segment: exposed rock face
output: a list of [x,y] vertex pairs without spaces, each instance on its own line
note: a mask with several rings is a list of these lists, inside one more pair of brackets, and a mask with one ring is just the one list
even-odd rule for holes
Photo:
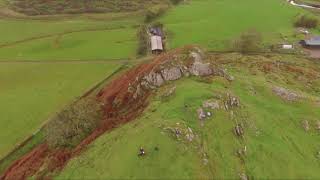
[[190,68],[189,70],[192,75],[199,76],[207,76],[212,74],[213,72],[210,66],[211,65],[207,63],[195,62]]
[[168,67],[170,68],[166,68],[161,71],[161,73],[165,81],[172,81],[180,79],[182,76],[182,71],[181,73],[180,68],[176,67]]
[[298,95],[298,94],[291,91],[282,87],[273,87],[272,90],[275,94],[283,99],[284,100],[289,101],[293,102],[291,101],[296,101],[302,97]]
[[146,76],[145,77],[144,79],[150,84],[154,86],[159,87],[163,85],[165,81],[164,80],[162,77],[163,76],[159,73],[156,73],[152,71],[151,73]]

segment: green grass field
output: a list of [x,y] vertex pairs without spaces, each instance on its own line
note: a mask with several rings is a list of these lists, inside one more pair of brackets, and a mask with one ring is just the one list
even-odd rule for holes
[[0,126],[0,137],[1,141],[0,152],[0,157],[4,156],[18,144],[33,133],[52,115],[97,83],[105,78],[117,69],[120,65],[119,63],[115,64],[109,63],[107,64],[97,63],[13,63],[1,63],[0,68],[0,82],[1,86],[0,99],[1,103],[0,108],[1,117]]
[[81,32],[41,39],[18,44],[13,46],[0,48],[1,60],[39,60],[43,61],[50,60],[84,60],[119,59],[121,58],[126,59],[130,57],[135,57],[137,43],[135,34],[136,30],[133,28],[125,28],[123,29],[101,31],[95,31]]
[[[240,60],[232,55],[221,57],[222,61],[230,62],[225,66],[236,79],[232,84],[221,78],[214,78],[211,83],[200,81],[196,78],[184,79],[168,85],[169,87],[174,84],[176,88],[176,94],[167,99],[160,98],[166,87],[158,91],[142,117],[98,138],[83,154],[73,159],[56,179],[101,179],[109,177],[116,179],[127,179],[131,178],[140,179],[201,179],[205,178],[226,179],[238,179],[241,172],[253,179],[270,178],[280,179],[301,178],[320,178],[319,168],[320,164],[316,156],[320,148],[318,143],[320,138],[315,128],[316,117],[320,117],[320,112],[317,107],[308,100],[290,103],[284,101],[272,93],[271,86],[280,86],[300,91],[310,97],[319,96],[319,80],[315,81],[313,85],[314,89],[303,85],[303,81],[296,81],[292,83],[296,78],[295,73],[280,71],[265,74],[258,69],[262,68],[257,64],[262,57],[245,57]],[[239,97],[242,107],[234,110],[232,114],[223,110],[213,110],[213,117],[205,121],[205,125],[201,128],[196,111],[204,101],[225,92],[229,92]],[[196,136],[192,142],[176,138],[174,133],[167,128],[179,128],[184,130],[190,127]],[[303,59],[290,56],[285,57],[277,56],[272,57],[271,61],[279,60],[289,63],[296,63],[304,67],[311,67],[316,65]],[[233,129],[237,123],[245,123],[245,133],[244,138],[236,137],[233,133]],[[310,132],[305,132],[300,122],[305,119],[309,120],[311,128]],[[247,154],[241,159],[237,156],[236,151],[246,146]],[[136,156],[141,145],[145,149],[147,154],[144,158]],[[208,161],[205,166],[203,154],[207,154]],[[255,90],[256,94],[252,94],[251,89]]]
[[177,7],[168,12],[160,21],[164,23],[169,33],[169,46],[173,48],[182,46],[186,44],[195,44],[202,45],[212,50],[223,50],[227,48],[232,40],[239,36],[241,32],[251,29],[255,29],[263,34],[265,42],[269,44],[281,41],[280,34],[287,36],[291,36],[293,32],[293,21],[296,15],[304,11],[300,8],[293,7],[283,0],[270,0],[266,1],[248,0],[244,0],[240,2],[236,2],[233,0],[196,0],[188,2]]
[[62,17],[42,17],[38,19],[20,19],[4,18],[0,20],[0,34],[3,34],[0,38],[0,60],[44,60],[75,60],[79,59],[83,60],[98,59],[110,59],[135,57],[137,43],[136,32],[136,28],[142,20],[141,14],[117,14],[97,15],[79,15],[79,17],[72,16]]

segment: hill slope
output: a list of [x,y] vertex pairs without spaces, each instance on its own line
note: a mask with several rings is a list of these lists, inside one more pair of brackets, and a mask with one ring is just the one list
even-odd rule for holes
[[[182,79],[178,81],[169,83],[165,86],[157,90],[152,98],[149,106],[142,116],[130,123],[98,138],[89,148],[86,152],[72,160],[56,179],[96,179],[110,177],[117,179],[126,179],[130,178],[145,179],[155,178],[166,179],[179,179],[226,178],[236,179],[240,176],[246,176],[253,179],[260,178],[274,178],[278,179],[299,178],[320,178],[319,144],[320,100],[319,63],[314,63],[302,58],[296,58],[292,56],[244,56],[235,54],[215,55],[210,57],[211,64],[222,65],[236,79],[231,82],[221,77],[200,78],[196,77]],[[198,119],[197,111],[207,100],[219,103],[220,107],[203,109],[214,114],[202,121]],[[226,108],[230,97],[240,100],[240,104]],[[140,146],[146,150],[146,156],[139,158],[138,153]],[[242,127],[243,135],[238,135],[234,131],[237,126]],[[166,95],[173,87],[174,93],[168,96]]]

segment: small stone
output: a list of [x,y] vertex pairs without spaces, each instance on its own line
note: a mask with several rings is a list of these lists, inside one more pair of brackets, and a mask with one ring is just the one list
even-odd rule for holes
[[198,116],[199,120],[204,120],[206,117],[206,115],[203,109],[201,108],[200,107],[197,111]]
[[244,130],[241,124],[237,124],[235,128],[234,129],[235,134],[240,137],[243,136],[244,132]]
[[302,121],[302,125],[305,131],[308,132],[310,129],[309,122],[307,120],[303,120],[305,121]]
[[241,180],[248,180],[248,178],[246,174],[244,173],[240,173],[239,176]]
[[216,109],[220,109],[220,106],[219,101],[215,100],[208,100],[204,102],[203,105],[204,108],[209,108],[213,110]]

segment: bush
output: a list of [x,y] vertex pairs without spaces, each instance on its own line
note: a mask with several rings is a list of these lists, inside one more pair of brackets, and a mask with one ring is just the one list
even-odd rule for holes
[[312,28],[316,28],[318,24],[318,20],[314,17],[309,17],[305,15],[301,15],[303,16],[297,17],[299,18],[295,21],[294,26],[297,27]]
[[94,99],[88,99],[86,100],[81,100],[78,102],[69,106],[55,116],[45,127],[46,137],[49,146],[54,148],[59,147],[72,147],[78,144],[96,128],[102,118],[102,112],[101,105]]
[[183,1],[184,0],[170,0],[172,4],[176,5]]
[[146,11],[145,18],[145,22],[148,23],[152,22],[154,20],[164,14],[167,8],[168,7],[158,7],[156,8],[150,8]]
[[243,33],[242,33],[240,37],[234,41],[233,45],[235,50],[242,53],[251,53],[258,52],[261,50],[262,44],[262,37],[260,33],[255,30],[249,30]]
[[148,50],[149,41],[148,38],[149,38],[147,32],[147,26],[145,25],[141,25],[138,29],[137,33],[138,43],[137,54],[141,56],[146,55]]

